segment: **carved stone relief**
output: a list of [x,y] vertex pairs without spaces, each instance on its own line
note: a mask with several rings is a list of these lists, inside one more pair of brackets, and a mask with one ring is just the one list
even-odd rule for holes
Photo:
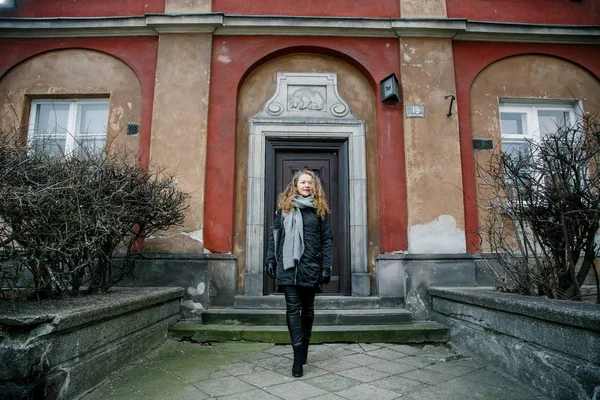
[[323,87],[316,87],[314,90],[309,87],[302,87],[298,88],[289,86],[287,91],[294,91],[288,98],[288,109],[311,110],[322,111],[324,108],[326,100],[320,92],[326,89]]
[[348,104],[340,98],[337,88],[337,75],[333,73],[277,73],[277,89],[275,94],[267,103],[261,116],[330,119],[353,119]]

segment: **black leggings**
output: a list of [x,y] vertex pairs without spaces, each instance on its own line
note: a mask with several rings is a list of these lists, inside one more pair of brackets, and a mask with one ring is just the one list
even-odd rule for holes
[[311,335],[314,318],[314,301],[316,292],[316,288],[290,285],[284,285],[280,287],[285,296],[286,302],[286,318],[292,346],[297,347],[302,346],[304,341],[308,345]]

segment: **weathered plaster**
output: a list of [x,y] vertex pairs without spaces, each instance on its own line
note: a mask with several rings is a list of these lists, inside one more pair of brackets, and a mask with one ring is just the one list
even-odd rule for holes
[[[482,71],[473,82],[470,93],[471,99],[471,110],[472,134],[474,138],[484,138],[493,139],[495,148],[501,145],[500,123],[498,110],[499,98],[510,98],[529,99],[533,102],[539,99],[563,99],[567,101],[581,100],[583,112],[593,112],[600,109],[600,83],[597,78],[581,67],[568,61],[554,57],[541,55],[519,55],[497,61]],[[490,159],[493,151],[474,151],[476,167],[485,167]],[[489,196],[478,177],[477,196],[480,202]],[[488,215],[484,209],[479,207],[479,226],[483,228]],[[482,240],[482,250],[490,249],[485,240]]]
[[427,254],[432,253],[437,254],[466,252],[465,237],[464,231],[457,228],[455,219],[451,216],[446,215],[442,215],[429,223],[411,226],[409,229],[409,253],[423,253]]
[[211,12],[211,0],[165,0],[165,13],[206,13]]
[[190,232],[176,232],[178,229],[171,229],[167,231],[159,233],[146,239],[144,243],[144,251],[159,253],[203,253],[203,242],[197,233],[202,231]]
[[400,0],[401,14],[401,18],[444,18],[447,16],[446,7],[446,0]]
[[182,301],[182,307],[186,308],[186,311],[193,316],[200,316],[205,307],[201,302],[201,296],[205,293],[206,289],[206,285],[203,281],[194,286],[187,287],[186,292],[189,297],[191,297],[186,300]]
[[147,242],[145,249],[149,251],[162,251],[184,253],[203,253],[203,240],[192,235],[176,235],[180,233],[201,231],[203,226],[204,178],[206,159],[206,144],[209,84],[210,80],[210,60],[212,41],[211,34],[168,34],[161,36],[159,44],[155,99],[153,112],[151,154],[151,163],[167,169],[166,171],[175,175],[179,189],[190,194],[189,207],[183,226],[178,229],[171,229],[166,235]]
[[107,148],[137,152],[139,136],[125,136],[127,123],[140,123],[141,118],[142,96],[140,83],[133,71],[121,61],[109,55],[95,51],[78,49],[52,51],[35,56],[19,64],[4,75],[0,81],[0,92],[4,98],[0,112],[0,128],[3,132],[20,131],[22,139],[26,137],[29,120],[29,109],[32,99],[41,98],[81,98],[110,97],[110,107],[107,131]]
[[[455,102],[453,108],[453,115],[447,116],[450,103],[446,96],[456,94],[451,40],[445,39],[404,38],[400,40],[402,71],[403,105],[423,105],[425,109],[425,119],[417,118],[405,119],[404,129],[406,160],[408,202],[409,251],[429,253],[438,252],[459,253],[465,251],[464,234],[461,241],[456,236],[457,232],[464,231],[464,217],[458,124]],[[439,223],[429,224],[441,216],[447,216],[453,224]],[[448,240],[445,246],[439,247],[438,235],[446,236]],[[426,233],[436,231],[435,236]]]
[[[379,243],[378,207],[377,146],[375,131],[375,114],[373,92],[368,82],[356,69],[344,62],[331,56],[308,54],[294,54],[277,58],[266,63],[255,70],[247,77],[240,90],[238,112],[236,147],[236,175],[234,237],[234,253],[238,258],[238,293],[243,292],[246,257],[246,202],[248,190],[246,186],[248,174],[247,168],[248,152],[248,120],[260,113],[262,108],[275,92],[277,72],[335,72],[338,76],[338,88],[340,96],[347,102],[353,115],[366,122],[367,162],[367,181],[368,235],[369,239],[368,254],[376,253]],[[373,289],[375,283],[373,274],[374,264],[370,257],[369,270],[372,275],[371,285]]]

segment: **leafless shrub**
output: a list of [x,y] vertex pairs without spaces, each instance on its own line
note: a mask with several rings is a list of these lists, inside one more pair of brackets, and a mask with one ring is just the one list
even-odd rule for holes
[[[488,242],[495,261],[492,268],[497,288],[502,291],[564,299],[581,299],[581,287],[589,273],[593,271],[598,292],[598,274],[594,265],[599,249],[596,239],[600,223],[600,125],[594,117],[588,115],[572,126],[560,126],[555,133],[548,134],[537,143],[529,142],[530,151],[509,155],[498,151],[493,154],[490,163],[478,170],[483,193],[489,194],[483,202],[484,212],[488,217],[482,233]],[[600,303],[600,293],[596,301]]]
[[[66,293],[77,294],[84,285],[90,293],[105,291],[124,278],[133,275],[136,255],[142,239],[173,226],[182,225],[186,209],[186,195],[176,188],[172,177],[160,171],[148,171],[131,161],[133,157],[120,153],[98,155],[93,152],[79,152],[79,157],[66,156],[58,157],[19,146],[7,135],[0,135],[0,277],[6,285],[22,285],[22,271],[29,271],[37,297],[57,297]],[[118,263],[114,256],[119,252]]]

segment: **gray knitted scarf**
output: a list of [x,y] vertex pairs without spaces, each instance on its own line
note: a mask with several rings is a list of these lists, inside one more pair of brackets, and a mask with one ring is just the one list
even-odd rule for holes
[[311,196],[306,197],[296,196],[293,200],[293,206],[289,213],[282,212],[283,222],[283,226],[285,230],[285,238],[283,246],[283,263],[286,270],[295,266],[295,262],[300,260],[304,250],[303,229],[303,223],[301,209],[310,208],[316,209],[316,207]]

